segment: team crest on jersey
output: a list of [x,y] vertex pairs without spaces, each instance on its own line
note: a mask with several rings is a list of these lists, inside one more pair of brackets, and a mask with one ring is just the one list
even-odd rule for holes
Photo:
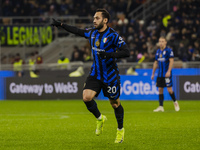
[[163,54],[164,56],[166,53],[166,51],[164,51]]
[[107,39],[106,37],[105,39],[104,37],[103,42],[106,43]]
[[98,41],[96,41],[95,45],[98,47],[100,44],[100,42]]

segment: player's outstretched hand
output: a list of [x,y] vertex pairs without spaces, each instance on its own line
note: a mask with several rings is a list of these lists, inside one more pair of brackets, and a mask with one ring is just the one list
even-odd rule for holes
[[61,26],[61,22],[57,20],[56,21],[53,17],[52,21],[53,20],[52,24],[50,25],[58,27]]
[[98,55],[102,58],[105,59],[107,58],[111,58],[112,57],[112,53],[109,53],[101,51],[99,53],[98,51]]

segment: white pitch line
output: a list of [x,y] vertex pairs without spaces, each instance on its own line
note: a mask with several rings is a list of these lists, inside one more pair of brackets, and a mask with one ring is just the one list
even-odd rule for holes
[[69,118],[69,116],[61,116],[60,119],[65,119]]
[[[0,116],[60,116],[73,115],[86,114],[86,115],[88,114],[89,116],[90,112],[66,112],[64,113],[43,113],[27,114],[28,113],[24,114],[0,114]],[[141,110],[133,111],[135,110],[131,111],[127,111],[123,112],[126,114],[137,113],[152,113],[156,114],[157,113],[153,112],[153,108],[152,110]],[[180,110],[180,112],[181,113],[184,112],[199,112],[200,114],[200,110],[182,110],[184,109]],[[173,113],[173,112],[178,113],[178,112],[174,112],[176,111],[174,110],[165,110],[164,114],[165,113]],[[112,114],[115,112],[107,111],[102,111],[103,114]]]

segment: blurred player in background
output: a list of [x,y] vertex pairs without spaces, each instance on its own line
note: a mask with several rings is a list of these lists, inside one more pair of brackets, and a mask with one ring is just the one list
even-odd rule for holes
[[172,89],[172,70],[174,59],[174,55],[172,50],[166,46],[167,44],[166,38],[164,37],[160,37],[159,40],[159,45],[161,47],[157,50],[155,58],[155,61],[153,65],[153,70],[151,78],[152,80],[154,79],[154,75],[157,68],[158,66],[158,73],[157,82],[156,84],[158,88],[159,92],[159,107],[153,111],[156,112],[160,112],[158,111],[164,112],[163,104],[164,98],[163,91],[164,87],[167,87],[167,89],[171,97],[174,102],[175,111],[179,111],[180,109],[179,105],[177,101],[174,93]]
[[[104,122],[107,120],[106,116],[102,115],[98,109],[97,104],[94,100],[94,97],[98,95],[102,89],[105,96],[109,98],[110,103],[114,109],[115,115],[118,123],[117,134],[115,141],[115,143],[119,143],[123,142],[124,138],[124,131],[123,124],[124,110],[121,104],[119,99],[120,93],[120,80],[118,68],[116,62],[116,58],[120,58],[129,57],[130,53],[129,54],[129,49],[127,45],[114,29],[107,26],[110,18],[110,15],[107,10],[103,9],[97,9],[96,13],[95,13],[93,22],[94,28],[86,30],[77,28],[76,27],[65,24],[53,19],[52,25],[58,27],[62,27],[67,31],[86,38],[89,40],[93,57],[93,64],[91,68],[90,74],[87,78],[85,84],[83,92],[83,100],[87,108],[97,119],[96,135],[100,135],[102,133],[103,127]],[[118,48],[118,51],[115,49]]]

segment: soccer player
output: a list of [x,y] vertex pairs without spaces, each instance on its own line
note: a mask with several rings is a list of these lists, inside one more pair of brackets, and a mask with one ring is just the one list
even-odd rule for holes
[[[93,57],[93,64],[89,75],[86,80],[83,92],[83,100],[87,108],[97,119],[96,135],[100,135],[102,132],[104,123],[107,119],[106,116],[101,114],[97,106],[97,104],[94,100],[94,97],[98,95],[102,89],[105,96],[109,98],[110,103],[114,109],[115,114],[118,125],[117,131],[117,135],[114,143],[119,143],[123,142],[124,138],[124,130],[123,126],[124,110],[121,104],[119,99],[120,93],[120,80],[118,68],[116,62],[116,58],[120,58],[129,57],[130,53],[129,54],[129,49],[127,45],[115,30],[111,28],[107,25],[109,21],[110,15],[107,10],[103,9],[97,9],[93,20],[94,28],[86,30],[77,28],[76,27],[65,24],[53,19],[52,25],[58,27],[62,27],[67,31],[86,38],[89,40]],[[115,49],[118,48],[118,51]]]
[[179,105],[177,101],[174,93],[172,89],[172,70],[174,59],[174,55],[172,49],[171,49],[166,46],[167,44],[166,38],[164,37],[160,37],[159,40],[159,47],[161,47],[157,50],[155,58],[155,61],[153,65],[153,70],[151,78],[152,80],[154,79],[154,75],[157,68],[158,66],[158,73],[157,82],[156,84],[158,88],[159,92],[159,107],[153,111],[156,112],[160,112],[158,111],[164,112],[163,104],[164,98],[163,91],[164,87],[167,87],[167,89],[171,97],[174,102],[175,111],[179,111],[180,109]]

